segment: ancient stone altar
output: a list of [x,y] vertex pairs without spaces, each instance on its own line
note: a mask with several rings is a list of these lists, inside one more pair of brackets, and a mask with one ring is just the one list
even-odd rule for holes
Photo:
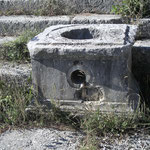
[[103,24],[97,25],[91,24],[93,25],[61,25],[51,26],[31,40],[28,44],[28,50],[29,48],[32,64],[32,75],[34,88],[38,95],[40,102],[55,100],[67,102],[68,101],[76,101],[80,103],[79,105],[93,105],[95,109],[99,108],[103,111],[107,111],[128,112],[136,109],[138,102],[136,94],[138,94],[134,85],[132,82],[131,71],[131,66],[132,62],[131,55],[131,50],[136,32],[136,26],[118,24]]

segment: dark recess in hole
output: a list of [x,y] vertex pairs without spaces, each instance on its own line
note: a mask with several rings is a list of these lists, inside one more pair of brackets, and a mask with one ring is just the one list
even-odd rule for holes
[[69,39],[80,39],[78,40],[87,39],[93,39],[93,36],[89,30],[90,29],[77,29],[69,31],[68,31],[61,34],[61,36]]
[[85,83],[86,79],[86,75],[83,71],[79,70],[75,70],[75,71],[71,73],[71,81],[75,84],[80,84]]

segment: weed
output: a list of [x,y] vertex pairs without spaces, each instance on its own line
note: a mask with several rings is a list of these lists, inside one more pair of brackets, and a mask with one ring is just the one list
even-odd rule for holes
[[2,59],[9,61],[30,61],[29,52],[27,48],[27,42],[36,35],[37,35],[37,32],[25,31],[27,32],[25,32],[16,39],[17,40],[7,42],[2,45]]
[[5,83],[1,81],[0,84],[0,122],[4,124],[14,125],[19,124],[20,124],[26,121],[26,117],[25,110],[26,106],[27,106],[32,98],[32,92],[30,87],[28,86],[16,85],[16,83],[10,83],[5,84]]
[[[79,117],[75,117],[66,112],[63,112],[52,103],[51,103],[50,107],[47,105],[43,107],[43,105],[36,100],[36,95],[33,94],[32,89],[33,88],[28,85],[18,85],[14,82],[8,83],[7,84],[0,80],[0,131],[3,130],[9,126],[20,126],[24,127],[24,126],[28,127],[32,126],[33,127],[55,127],[75,129],[79,129],[80,125],[80,119]],[[30,104],[32,99],[34,99],[34,107],[33,111],[28,112],[26,109],[29,105]]]
[[121,15],[129,18],[138,19],[144,17],[149,17],[150,9],[149,4],[149,0],[125,0],[121,1],[122,2],[117,1],[116,5],[113,6],[112,11],[113,13],[117,14],[121,14]]
[[97,150],[99,146],[98,145],[98,139],[96,139],[96,136],[87,135],[83,141],[82,142],[80,148],[80,150]]
[[107,134],[108,133],[123,133],[127,130],[131,128],[135,128],[137,127],[135,123],[135,118],[134,120],[133,116],[123,114],[107,113],[104,114],[99,111],[101,110],[98,110],[94,113],[91,114],[85,115],[89,117],[85,117],[82,126],[83,126],[89,135],[94,134],[98,135],[98,136]]

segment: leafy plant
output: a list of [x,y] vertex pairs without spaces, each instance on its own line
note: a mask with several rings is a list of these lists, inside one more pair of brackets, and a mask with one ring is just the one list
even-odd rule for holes
[[31,100],[32,98],[32,91],[30,87],[28,86],[16,85],[16,83],[5,84],[2,80],[0,83],[0,122],[4,124],[14,125],[19,124],[26,121],[26,116],[25,109]]
[[16,39],[16,40],[4,43],[2,47],[2,57],[4,60],[11,61],[30,61],[29,52],[27,48],[27,42],[31,39],[36,35],[37,35],[38,32],[35,32],[27,31],[25,32]]
[[116,2],[116,5],[113,6],[112,11],[113,13],[117,14],[121,14],[123,16],[131,18],[136,19],[144,17],[149,17],[150,13],[150,6],[149,8],[150,3],[149,0],[122,0],[121,2],[119,1]]
[[118,133],[123,133],[129,129],[132,128],[136,128],[137,126],[137,124],[135,124],[135,118],[131,115],[122,114],[110,113],[103,113],[99,111],[101,110],[97,110],[97,111],[91,114],[85,115],[89,117],[85,117],[82,125],[89,135],[94,134],[99,136],[100,135],[104,135],[108,133],[113,133],[111,134]]
[[[14,81],[15,82],[8,83],[2,82],[4,81],[0,79],[0,133],[2,129],[3,131],[3,127],[12,126],[22,126],[26,125],[26,127],[32,126],[33,127],[37,126],[38,127],[50,127],[55,125],[55,127],[57,126],[61,126],[66,127],[72,129],[76,129],[80,127],[80,118],[74,116],[69,113],[65,112],[62,112],[59,108],[54,105],[56,104],[51,103],[50,106],[46,105],[43,106],[37,99],[36,95],[32,92],[32,87],[28,86],[31,84],[18,84]],[[28,111],[27,110],[32,99],[34,99],[34,104],[32,110]]]

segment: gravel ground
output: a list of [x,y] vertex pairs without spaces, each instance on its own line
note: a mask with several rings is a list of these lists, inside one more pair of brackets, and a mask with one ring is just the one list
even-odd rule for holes
[[118,135],[119,138],[114,138],[106,137],[102,139],[99,140],[101,141],[99,145],[99,146],[101,150],[150,150],[150,134],[147,132],[145,132],[141,130],[142,131],[133,132],[132,134],[128,134],[120,138]]
[[52,129],[34,129],[30,130],[17,130],[7,131],[4,133],[0,135],[0,150],[50,150],[48,149],[57,150],[73,150],[77,149],[78,146],[82,137],[79,133],[77,133],[69,131],[60,131]]
[[6,82],[7,83],[16,82],[14,83],[22,84],[27,83],[28,79],[30,78],[31,72],[31,64],[29,63],[24,64],[20,64],[8,62],[4,62],[0,61],[0,80],[2,80]]
[[[43,129],[20,130],[16,130],[8,131],[0,135],[0,150],[50,150],[78,150],[80,142],[84,136],[79,133],[75,132],[67,131],[60,131],[53,129],[47,129]],[[100,150],[150,150],[150,136],[148,133],[141,130],[141,131],[123,136],[124,137],[119,137],[119,135],[118,134],[118,138],[111,137],[97,138],[98,141],[99,139],[99,146]]]

